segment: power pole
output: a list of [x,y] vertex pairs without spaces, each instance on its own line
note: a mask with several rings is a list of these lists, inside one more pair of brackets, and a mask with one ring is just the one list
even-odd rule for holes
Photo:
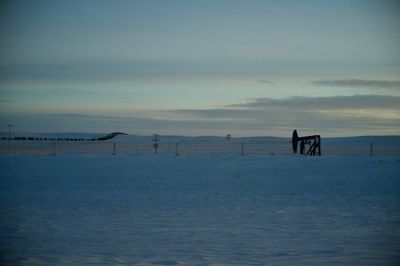
[[10,146],[11,134],[11,128],[14,126],[12,124],[8,124],[6,125],[9,129],[8,140],[8,146]]
[[154,138],[152,139],[153,143],[154,153],[156,156],[159,146],[159,136],[158,134],[154,134]]

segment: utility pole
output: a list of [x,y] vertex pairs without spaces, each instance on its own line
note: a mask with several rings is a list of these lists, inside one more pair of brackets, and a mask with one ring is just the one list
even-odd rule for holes
[[159,146],[159,136],[158,134],[154,134],[154,138],[152,139],[153,143],[154,153],[156,156]]
[[8,140],[8,146],[10,146],[11,134],[11,128],[14,126],[12,124],[8,124],[6,125],[9,129]]

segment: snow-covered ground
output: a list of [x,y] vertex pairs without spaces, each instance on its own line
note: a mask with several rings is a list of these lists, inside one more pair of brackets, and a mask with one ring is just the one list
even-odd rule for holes
[[[45,134],[40,134],[34,135],[35,140],[13,140],[9,141],[5,135],[0,133],[0,153],[45,154],[142,154],[151,154],[155,152],[153,142],[154,136],[120,135],[106,141],[90,141],[90,139],[96,138],[102,135],[73,133]],[[174,136],[160,136],[157,153],[162,154],[198,155],[289,155],[293,153],[292,148],[291,139],[287,138],[269,137],[238,137],[227,140],[223,137],[208,136],[196,137]],[[328,138],[322,138],[322,142],[321,147],[323,155],[385,155],[400,156],[400,136],[366,136],[364,137]],[[67,141],[64,139],[75,139]]]
[[400,157],[386,156],[330,156],[316,157],[284,156],[219,156],[87,155],[42,156],[34,155],[0,155],[0,216],[0,265],[75,265],[98,264],[151,265],[400,265]]

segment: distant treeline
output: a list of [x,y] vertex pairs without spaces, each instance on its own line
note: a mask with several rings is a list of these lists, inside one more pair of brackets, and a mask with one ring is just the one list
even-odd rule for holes
[[2,140],[6,140],[25,141],[94,141],[98,140],[94,138],[86,139],[88,138],[76,138],[68,137],[62,138],[60,137],[56,138],[38,137],[34,137],[30,136],[28,137],[22,136],[24,137],[10,137],[12,138],[6,137],[2,137]]

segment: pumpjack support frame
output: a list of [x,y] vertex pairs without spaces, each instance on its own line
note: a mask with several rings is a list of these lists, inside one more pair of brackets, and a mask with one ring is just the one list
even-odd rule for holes
[[321,156],[321,139],[320,135],[315,135],[299,137],[297,133],[297,130],[294,130],[292,136],[292,144],[293,152],[297,154],[298,146],[299,141],[300,143],[300,154],[312,156]]

